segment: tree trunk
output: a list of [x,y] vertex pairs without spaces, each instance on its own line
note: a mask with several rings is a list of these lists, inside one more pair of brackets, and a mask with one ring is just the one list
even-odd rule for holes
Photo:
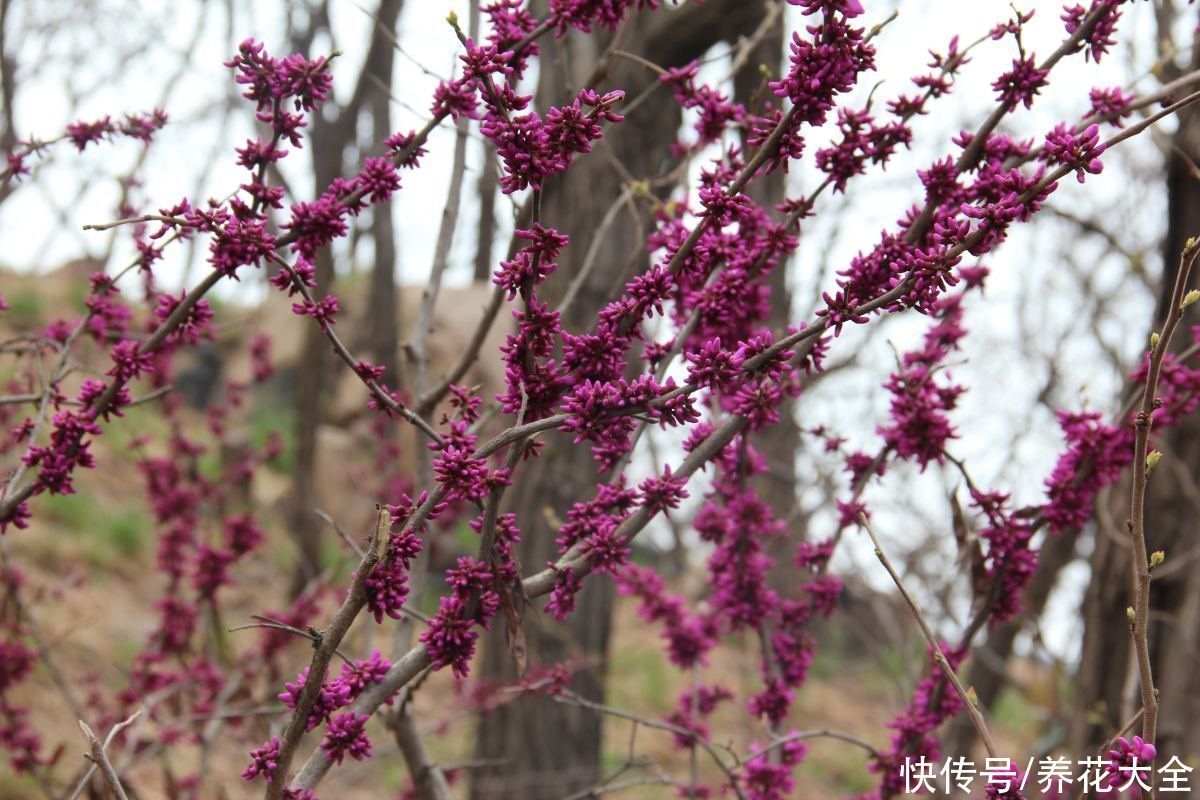
[[[472,771],[472,800],[555,800],[599,782],[603,720],[594,712],[560,704],[544,697],[526,695],[487,714],[480,720],[476,757],[496,765]],[[676,104],[650,101],[642,104],[619,125],[611,126],[593,153],[575,160],[569,173],[547,180],[542,199],[543,224],[567,233],[571,240],[555,274],[540,288],[539,296],[555,308],[579,270],[601,220],[624,190],[621,171],[613,167],[613,159],[635,180],[662,175],[681,124],[681,114]],[[540,566],[557,557],[555,518],[561,519],[572,503],[593,495],[596,469],[589,448],[571,445],[569,439],[550,437],[540,458],[519,467],[527,473],[509,498],[524,537],[519,556],[526,567]],[[763,13],[765,4],[738,0],[713,0],[641,14],[624,28],[621,48],[666,67],[681,66],[699,57],[720,39],[750,32]],[[530,665],[547,666],[566,661],[576,667],[570,689],[589,699],[603,701],[613,593],[611,581],[600,579],[586,582],[570,621],[559,626],[530,607],[526,633]],[[624,210],[603,234],[605,243],[597,262],[562,322],[573,333],[592,328],[596,312],[645,264],[643,231],[648,229],[648,213],[641,211],[638,225]],[[567,34],[563,39],[543,40],[538,95],[540,109],[570,100],[594,67],[606,41]],[[630,100],[657,83],[657,75],[624,59],[617,59],[599,89],[621,88]],[[482,675],[490,683],[510,682],[517,676],[501,632],[492,632],[485,645]]]
[[[371,270],[370,289],[367,302],[366,348],[375,364],[385,367],[385,382],[391,387],[399,387],[401,380],[397,363],[400,323],[395,281],[397,262],[396,234],[390,203],[373,207],[371,231],[374,259]],[[386,88],[392,86],[395,47],[370,47],[368,54],[370,59],[364,65],[364,75],[376,79],[367,84],[370,90],[367,96],[372,125],[372,139],[376,147],[393,132],[390,112],[391,98]],[[404,0],[381,0],[377,16],[377,25],[387,31],[394,31]],[[377,28],[376,39],[382,38]]]
[[498,177],[495,163],[496,157],[495,148],[489,141],[483,145],[484,162],[481,166],[477,184],[477,191],[479,202],[479,217],[477,227],[477,246],[472,278],[477,282],[488,283],[497,265],[492,263],[493,241],[496,234],[496,219],[495,204],[498,185]]
[[[298,548],[298,566],[291,586],[293,595],[299,595],[320,569],[323,531],[310,503],[316,495],[317,430],[321,422],[325,389],[334,383],[326,378],[337,368],[331,348],[319,326],[310,323],[304,327],[304,347],[297,368],[296,460],[289,514],[289,528]],[[314,176],[314,195],[320,195],[334,179],[343,175],[345,154],[354,141],[358,116],[374,107],[371,98],[381,92],[371,73],[390,84],[393,43],[391,38],[404,0],[380,0],[367,54],[352,97],[332,118],[326,113],[312,115],[309,128]],[[372,279],[391,284],[395,255],[391,220],[386,207],[381,207],[374,227],[377,254],[387,258],[390,247],[392,266],[385,263],[375,270]],[[314,8],[308,28],[293,34],[293,48],[298,52],[307,52],[318,32],[330,32],[327,1]],[[333,258],[328,247],[317,253],[314,298],[320,300],[332,290],[335,272]],[[392,363],[395,358],[395,311],[381,308],[370,309],[393,320],[392,330],[377,334],[380,342],[390,334]],[[389,290],[386,296],[389,306],[394,306],[395,291]]]

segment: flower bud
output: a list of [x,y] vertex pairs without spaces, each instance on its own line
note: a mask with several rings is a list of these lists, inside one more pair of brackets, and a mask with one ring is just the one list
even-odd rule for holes
[[1152,570],[1161,565],[1165,560],[1165,553],[1161,549],[1152,553],[1149,558],[1149,568]]
[[1133,607],[1129,606],[1126,610],[1127,619],[1130,625],[1134,625],[1136,615]]
[[1160,336],[1158,332],[1153,332],[1150,337],[1150,349],[1153,351],[1157,350],[1160,340]]
[[1146,457],[1145,467],[1146,469],[1146,474],[1149,475],[1155,468],[1160,461],[1162,456],[1161,452],[1153,449]]
[[1186,294],[1181,303],[1181,310],[1185,309],[1199,300],[1200,300],[1200,290],[1193,289]]

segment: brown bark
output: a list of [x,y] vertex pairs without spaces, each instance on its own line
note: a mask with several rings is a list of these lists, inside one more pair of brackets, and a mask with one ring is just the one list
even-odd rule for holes
[[[395,273],[397,265],[396,235],[390,204],[373,208],[371,231],[374,258],[371,269],[370,290],[367,303],[366,348],[375,363],[385,368],[385,381],[394,387],[401,380],[397,362],[400,322],[396,291]],[[372,142],[380,143],[393,132],[390,113],[391,99],[386,88],[392,85],[395,48],[390,46],[370,47],[364,69],[364,77],[371,82],[367,96],[372,124]],[[379,28],[389,32],[394,31],[404,0],[381,0],[376,17],[376,40],[381,42],[386,38],[380,35]]]
[[489,142],[483,146],[485,161],[481,167],[477,183],[477,190],[479,202],[479,216],[477,228],[477,247],[473,273],[474,280],[478,282],[489,282],[496,265],[492,263],[493,241],[496,231],[496,221],[495,204],[498,185],[498,177],[495,164],[495,148]]
[[[543,697],[526,696],[490,712],[480,721],[476,757],[498,765],[472,772],[472,800],[555,799],[594,785],[599,778],[602,720],[595,712],[559,704]],[[645,102],[620,124],[609,128],[594,152],[577,160],[567,174],[548,180],[542,199],[543,222],[572,237],[557,271],[538,293],[554,307],[576,275],[602,217],[623,191],[622,174],[612,163],[614,159],[636,180],[661,175],[669,164],[669,145],[676,139],[682,118],[674,102]],[[519,558],[527,566],[544,564],[557,556],[555,517],[561,519],[572,503],[594,494],[595,466],[589,449],[557,438],[548,440],[542,457],[519,468],[526,472],[510,499],[524,537]],[[739,0],[711,0],[705,3],[642,14],[624,30],[621,48],[669,68],[687,64],[724,38],[748,34],[763,14],[764,4]],[[570,687],[586,699],[603,700],[613,589],[606,579],[587,581],[570,622],[558,626],[531,607],[525,621],[530,665],[545,666],[568,660],[578,666]],[[599,261],[562,322],[573,333],[591,328],[598,310],[642,264],[648,215],[642,210],[637,223],[624,211],[606,233]],[[572,36],[542,42],[538,107],[566,102],[594,68],[609,38]],[[617,59],[598,89],[621,88],[630,99],[656,83],[658,77],[641,66]],[[486,681],[506,682],[516,675],[502,632],[487,639],[482,666]]]
[[[16,146],[17,138],[14,106],[15,102],[16,86],[15,72],[17,65],[11,39],[9,12],[11,3],[7,0],[0,0],[0,110],[2,126],[0,130],[0,151],[7,153],[13,152]],[[4,201],[12,192],[16,181],[7,181],[0,189],[0,202]]]

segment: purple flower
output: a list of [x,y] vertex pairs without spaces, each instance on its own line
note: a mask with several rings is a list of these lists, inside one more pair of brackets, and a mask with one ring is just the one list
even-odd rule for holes
[[[29,153],[11,152],[5,155],[7,167],[3,175],[3,181],[14,179],[19,182],[20,178],[30,174],[30,169],[25,163]],[[0,311],[7,310],[8,306],[0,298]]]
[[1000,75],[992,85],[1004,107],[1010,111],[1022,104],[1029,109],[1032,105],[1034,98],[1047,83],[1048,70],[1039,68],[1032,55],[1013,60],[1011,69]]
[[865,42],[863,29],[851,26],[844,16],[826,16],[821,23],[806,28],[812,38],[805,39],[795,32],[792,39],[789,71],[779,80],[771,83],[770,87],[778,97],[787,97],[796,107],[799,122],[820,126],[834,106],[834,96],[852,90],[861,72],[874,69],[874,48]]
[[1132,459],[1133,435],[1131,427],[1104,424],[1098,412],[1073,413],[1061,410],[1056,412],[1068,447],[1059,458],[1050,476],[1046,479],[1047,501],[1041,510],[1052,531],[1057,532],[1084,525],[1092,516],[1094,497],[1101,489],[1115,481]]
[[225,521],[225,536],[227,544],[234,556],[240,556],[256,548],[263,541],[263,534],[253,517],[248,514],[229,516]]
[[1072,7],[1065,7],[1061,18],[1068,34],[1075,34],[1087,17],[1099,11],[1099,17],[1078,45],[1077,50],[1086,48],[1085,57],[1098,63],[1103,55],[1116,43],[1115,38],[1116,27],[1121,15],[1120,5],[1123,0],[1093,0],[1087,11],[1079,3]]
[[1157,754],[1155,745],[1145,742],[1139,735],[1131,738],[1119,737],[1114,748],[1107,753],[1107,763],[1101,783],[1105,791],[1124,791],[1131,788],[1137,794],[1139,785],[1147,788],[1151,784],[1153,764]]
[[117,129],[118,133],[148,144],[152,139],[154,134],[164,126],[168,120],[167,114],[162,108],[157,108],[153,111],[148,113],[140,113],[126,114]]
[[705,215],[712,219],[713,223],[719,226],[723,226],[742,219],[749,213],[750,203],[749,198],[742,194],[728,194],[719,185],[711,184],[702,188],[699,193],[700,200],[705,209]]
[[550,599],[545,606],[545,611],[553,616],[556,621],[562,622],[575,609],[575,598],[582,585],[580,577],[570,568],[556,569],[556,581],[550,595]]
[[465,616],[466,602],[456,595],[441,597],[439,613],[432,618],[420,638],[437,668],[451,666],[455,675],[464,679],[468,674],[470,661],[474,654],[478,633],[473,630],[474,622]]
[[110,117],[106,116],[104,118],[91,122],[76,121],[66,127],[67,136],[78,150],[82,152],[88,144],[100,142],[104,136],[113,132],[113,126]]
[[690,363],[688,370],[688,380],[703,388],[725,389],[730,386],[739,373],[740,363],[733,354],[722,349],[720,337],[705,342],[697,352],[686,352],[685,357]]
[[468,452],[452,446],[447,446],[433,463],[433,469],[438,481],[448,490],[447,499],[481,499],[488,491],[488,470],[486,462],[482,459],[475,458]]
[[250,217],[230,219],[222,231],[216,233],[210,246],[210,262],[215,269],[231,277],[235,276],[238,267],[244,265],[258,266],[260,261],[275,250],[275,237],[265,229],[265,219]]
[[1130,107],[1134,98],[1134,94],[1125,94],[1118,86],[1109,88],[1093,88],[1089,94],[1092,114],[1109,119],[1114,126],[1123,127],[1122,119],[1132,114]]
[[328,59],[323,57],[311,61],[299,54],[292,54],[285,58],[279,65],[277,76],[280,91],[286,96],[293,98],[297,110],[312,111],[326,99],[332,88],[333,78],[326,68]]
[[356,185],[370,203],[377,204],[386,202],[390,199],[392,194],[400,188],[401,182],[395,166],[389,159],[380,157],[366,159],[363,168],[355,180]]
[[[740,768],[745,789],[747,800],[781,800],[792,795],[796,783],[791,775],[807,753],[807,745],[800,741],[784,739],[785,743],[771,750],[771,753],[763,753],[752,758]],[[752,745],[752,749],[759,751],[764,749],[757,745]]]
[[506,76],[511,74],[513,70],[509,63],[514,57],[511,51],[500,52],[495,45],[478,46],[473,40],[468,38],[465,44],[466,53],[459,58],[463,63],[463,79],[470,82],[476,82],[487,79],[492,75]]
[[586,33],[591,31],[593,26],[596,25],[615,30],[631,8],[639,10],[659,8],[659,0],[549,0],[550,19],[556,24],[556,31],[559,36],[563,35],[568,27],[573,27]]
[[804,13],[808,15],[823,13],[837,13],[847,17],[855,17],[864,13],[864,9],[859,0],[788,0],[789,4],[801,7]]
[[434,92],[434,99],[431,111],[436,116],[450,115],[455,120],[461,118],[478,119],[476,89],[472,83],[462,80],[456,81],[444,81],[438,84]]
[[275,775],[279,753],[280,742],[277,737],[273,737],[259,747],[250,751],[251,763],[243,772],[242,777],[249,782],[261,774],[267,782],[272,781]]
[[414,148],[413,144],[416,140],[416,134],[413,130],[406,133],[395,133],[386,138],[384,143],[389,152],[399,159],[398,166],[405,168],[412,169],[419,166],[420,158],[428,152],[422,147],[418,146]]
[[963,387],[952,384],[939,384],[934,373],[927,366],[915,365],[911,368],[891,374],[885,386],[892,394],[891,409],[892,421],[890,425],[880,427],[878,431],[888,445],[900,458],[916,460],[922,470],[931,461],[942,462],[946,441],[957,436],[946,415],[955,408],[958,396],[964,391]]
[[[306,731],[311,731],[328,719],[332,713],[350,702],[350,687],[337,680],[333,680],[322,685],[307,720]],[[277,696],[290,709],[295,709],[308,676],[309,670],[306,666],[297,676],[296,680],[285,684],[285,692]]]
[[677,508],[682,500],[689,496],[685,488],[686,478],[681,476],[677,477],[673,475],[668,465],[662,476],[647,478],[638,486],[641,497],[641,505],[653,513],[665,512],[669,509]]
[[1092,124],[1081,132],[1077,132],[1075,127],[1060,123],[1047,135],[1042,158],[1047,161],[1056,162],[1073,167],[1076,171],[1078,183],[1084,183],[1085,173],[1100,174],[1104,168],[1099,157],[1105,150],[1105,145],[1099,143],[1098,132],[1098,125]]
[[[72,474],[76,468],[90,469],[94,467],[94,458],[90,450],[90,441],[87,437],[101,434],[101,429],[88,417],[64,410],[56,413],[53,419],[53,429],[48,446],[29,447],[21,458],[28,467],[40,467],[34,486],[37,491],[45,491],[51,494],[74,494]],[[17,509],[10,521],[18,527],[22,527],[21,522],[28,517],[28,508],[23,511]]]
[[[183,320],[168,336],[168,342],[188,345],[197,343],[201,338],[210,338],[212,334],[211,321],[214,316],[209,302],[203,299],[198,301],[189,308]],[[166,321],[188,295],[182,290],[178,298],[168,292],[159,296],[154,314],[161,324]]]
[[317,321],[323,332],[328,332],[329,327],[336,323],[335,316],[339,309],[339,302],[337,297],[333,295],[327,295],[318,301],[305,300],[300,303],[293,303],[292,308],[293,313],[302,316],[311,316]]
[[345,217],[349,210],[336,197],[326,193],[315,201],[298,203],[291,206],[291,220],[282,227],[288,230],[296,238],[292,245],[293,252],[299,253],[309,260],[315,258],[316,252],[331,241],[346,235],[348,229]]
[[352,712],[346,712],[333,717],[327,724],[325,734],[320,746],[335,764],[341,764],[347,754],[359,762],[371,756],[372,752],[371,744],[365,732],[365,724],[369,718],[368,714],[356,714]]
[[754,716],[766,719],[773,726],[779,725],[786,717],[793,698],[791,690],[779,679],[772,679],[762,692],[749,699],[748,709]]
[[[873,759],[868,769],[881,775],[881,790],[887,794],[897,795],[905,793],[901,768],[907,757],[915,760],[923,757],[928,761],[937,761],[941,755],[937,740],[932,734],[944,721],[958,713],[963,707],[959,695],[950,688],[931,650],[929,656],[929,673],[920,681],[906,710],[888,724],[893,730],[891,747]],[[965,649],[953,647],[943,642],[940,646],[951,668],[956,670],[966,656]],[[941,702],[932,702],[936,696]]]

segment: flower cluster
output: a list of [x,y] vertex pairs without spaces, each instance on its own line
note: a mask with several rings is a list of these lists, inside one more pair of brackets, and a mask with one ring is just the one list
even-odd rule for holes
[[927,332],[923,348],[905,354],[901,369],[890,376],[885,386],[891,394],[891,422],[878,430],[887,445],[899,458],[914,461],[923,469],[931,462],[942,463],[947,442],[957,435],[947,416],[955,407],[964,388],[948,381],[939,383],[940,364],[956,346],[964,334],[961,324],[962,311],[958,296],[936,303],[941,319]]
[[[20,628],[5,624],[0,642],[0,743],[6,752],[13,770],[19,773],[33,769],[44,762],[40,737],[29,725],[27,707],[16,704],[13,689],[30,673],[37,655],[25,642]],[[19,575],[10,573],[5,575],[6,580],[21,581]]]
[[639,612],[647,621],[661,623],[671,662],[684,671],[705,662],[705,655],[716,645],[717,625],[711,617],[690,615],[682,598],[669,594],[661,577],[651,570],[634,565],[625,565],[614,575],[621,594],[637,596],[640,600]]
[[669,69],[660,77],[661,82],[671,87],[675,100],[685,109],[698,111],[699,117],[693,128],[700,135],[694,147],[698,149],[720,139],[729,126],[742,123],[746,116],[746,109],[741,104],[731,102],[727,96],[712,87],[695,82],[699,71],[699,62],[693,61],[686,66]]
[[1065,8],[1061,18],[1067,33],[1073,35],[1085,27],[1076,50],[1085,50],[1085,58],[1099,63],[1102,57],[1114,45],[1116,28],[1121,15],[1121,6],[1124,0],[1093,0],[1087,9],[1078,4]]
[[595,25],[615,30],[625,18],[631,9],[639,11],[656,9],[661,4],[656,0],[549,0],[550,18],[560,36],[570,27],[585,32],[590,32]]
[[[935,654],[929,652],[930,672],[918,685],[906,710],[889,724],[893,731],[890,748],[873,759],[870,769],[881,776],[881,793],[888,796],[902,794],[904,790],[901,766],[907,759],[937,761],[941,755],[936,737],[932,733],[946,720],[952,717],[962,709],[962,699],[951,687],[939,668]],[[940,646],[951,668],[957,670],[965,655],[965,650],[942,643]]]
[[273,737],[259,747],[250,751],[251,763],[242,773],[243,779],[250,781],[261,775],[268,782],[274,780],[280,744],[278,737]]
[[[578,544],[585,546],[590,554],[592,569],[614,574],[628,559],[629,543],[618,535],[620,527],[637,503],[637,492],[625,487],[622,475],[618,480],[599,486],[593,500],[575,502],[567,512],[567,520],[560,528],[557,542],[560,552],[565,553]],[[558,609],[569,611],[573,603],[574,594],[579,588],[578,577],[570,569],[558,572],[559,581],[552,599]]]
[[1037,565],[1037,554],[1031,547],[1033,529],[1028,521],[1020,518],[1007,507],[1009,496],[1001,493],[988,493],[972,490],[972,502],[987,519],[987,526],[978,533],[980,540],[987,542],[986,572],[991,590],[992,604],[987,610],[991,624],[1011,620],[1021,609],[1021,593],[1032,577]]
[[667,721],[676,727],[685,729],[688,733],[675,733],[675,742],[678,747],[690,747],[695,739],[707,740],[709,736],[709,727],[705,720],[709,717],[719,704],[734,697],[730,691],[720,686],[699,685],[695,689],[685,691],[680,694],[676,711],[667,717]]
[[1107,88],[1093,88],[1089,94],[1089,98],[1092,114],[1108,121],[1119,128],[1123,126],[1122,119],[1130,115],[1132,111],[1130,107],[1134,98],[1133,94],[1127,94],[1119,87],[1111,87]]
[[294,146],[300,146],[300,130],[306,125],[303,116],[285,111],[286,101],[292,100],[296,111],[311,112],[326,99],[332,87],[332,76],[328,70],[329,58],[322,57],[311,61],[300,54],[294,54],[282,60],[275,59],[267,53],[263,44],[248,38],[240,44],[236,55],[224,64],[235,71],[235,82],[246,87],[242,95],[256,104],[258,118],[272,127],[276,140],[287,139]]
[[[742,776],[748,800],[782,800],[792,794],[795,789],[795,783],[792,774],[798,765],[803,761],[808,749],[804,743],[784,735],[783,743],[772,749],[771,753],[762,752],[750,759],[741,768]],[[753,750],[761,750],[759,746],[752,745]]]
[[370,757],[372,751],[370,742],[365,732],[365,724],[370,716],[366,714],[356,714],[351,711],[333,717],[328,724],[320,746],[334,763],[340,764],[346,755],[350,755],[354,760],[360,761]]
[[536,222],[532,230],[518,230],[513,233],[518,238],[528,240],[531,244],[519,250],[514,259],[502,261],[493,279],[494,283],[506,291],[510,301],[520,292],[528,293],[528,287],[541,283],[547,277],[554,272],[557,266],[555,262],[561,249],[568,244],[568,237],[551,228],[545,228]]
[[[385,616],[395,619],[401,618],[403,605],[409,594],[408,578],[412,563],[422,548],[422,542],[415,532],[406,527],[400,532],[392,532],[389,536],[382,558],[364,582],[367,608],[374,616],[377,623],[382,623]],[[423,504],[426,498],[423,493],[419,504]],[[424,531],[424,523],[416,531]],[[397,507],[389,506],[391,510]]]
[[1045,482],[1048,498],[1041,512],[1053,532],[1082,526],[1092,517],[1094,499],[1098,491],[1116,480],[1132,458],[1133,433],[1130,428],[1102,423],[1100,412],[1077,412],[1058,411],[1057,416],[1068,446]]
[[494,587],[493,572],[484,564],[470,557],[458,558],[457,566],[447,571],[446,578],[452,592],[441,598],[439,611],[430,621],[420,638],[437,668],[451,666],[456,676],[466,678],[479,634],[473,629],[477,625],[487,629],[500,604],[500,595]]
[[[576,154],[589,152],[593,141],[602,137],[604,122],[620,122],[623,118],[612,109],[624,96],[620,90],[601,95],[589,89],[583,89],[571,104],[550,109],[544,116],[527,109],[532,97],[518,94],[507,80],[517,71],[509,64],[514,58],[512,51],[501,51],[498,44],[480,45],[467,38],[465,42],[466,53],[461,57],[464,66],[461,78],[439,84],[435,93],[433,113],[439,116],[465,117],[480,120],[480,133],[493,143],[503,166],[500,182],[504,192],[511,193],[531,187],[538,189],[547,176],[566,170]],[[498,87],[493,81],[493,76],[502,79]],[[481,101],[485,110],[480,114],[478,108]]]
[[1085,173],[1098,174],[1102,171],[1103,167],[1099,157],[1106,147],[1098,142],[1098,125],[1092,124],[1079,133],[1074,128],[1060,123],[1047,136],[1042,158],[1047,161],[1056,162],[1070,166],[1076,170],[1078,182],[1083,183],[1085,179]]
[[[1102,787],[1101,791],[1110,791],[1125,790],[1138,783],[1142,783],[1148,776],[1157,754],[1156,747],[1136,735],[1129,739],[1122,736],[1117,738],[1115,745],[1107,754],[1107,763],[1100,783]],[[1141,794],[1134,787],[1133,794]]]

